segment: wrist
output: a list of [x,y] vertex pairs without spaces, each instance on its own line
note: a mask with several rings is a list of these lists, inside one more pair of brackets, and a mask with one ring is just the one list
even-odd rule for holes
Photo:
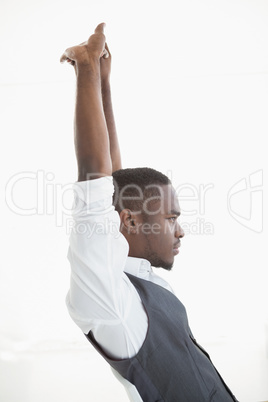
[[85,64],[80,64],[76,65],[76,69],[77,85],[79,86],[86,87],[89,85],[91,86],[92,84],[96,85],[101,86],[100,75],[100,71],[99,67],[98,62],[93,62],[95,63]]
[[103,88],[105,89],[109,89],[110,87],[110,76],[104,76],[106,77],[101,76],[101,83]]
[[102,76],[101,79],[101,86],[103,98],[104,97],[110,96],[111,92],[110,82],[109,78],[105,78],[105,80]]
[[100,63],[98,58],[90,57],[87,58],[79,60],[76,61],[76,68],[77,72],[82,73],[80,74],[87,73],[94,73],[99,75],[100,71]]

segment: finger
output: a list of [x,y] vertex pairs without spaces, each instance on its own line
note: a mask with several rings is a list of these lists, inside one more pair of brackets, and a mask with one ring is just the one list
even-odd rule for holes
[[108,46],[106,42],[105,44],[105,48],[108,53],[108,57],[111,57],[111,54]]
[[67,59],[67,56],[65,52],[64,52],[60,59],[60,63],[64,63]]
[[60,62],[63,63],[66,61],[67,62],[72,65],[76,64],[74,63],[76,62],[69,57],[70,56],[69,53],[68,48],[63,54],[60,59]]
[[107,59],[107,58],[111,57],[111,56],[107,43],[105,43],[105,47],[101,55],[101,58]]
[[75,61],[68,58],[67,57],[66,61],[73,66],[75,65]]
[[107,50],[105,49],[104,49],[101,55],[101,57],[105,58],[105,59],[109,58],[109,54]]
[[95,32],[96,33],[98,34],[101,33],[103,34],[104,33],[104,29],[106,25],[105,23],[101,23],[96,27]]

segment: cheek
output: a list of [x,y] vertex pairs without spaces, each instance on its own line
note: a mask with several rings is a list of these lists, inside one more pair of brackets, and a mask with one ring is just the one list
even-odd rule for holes
[[150,233],[148,237],[146,238],[149,240],[151,247],[155,250],[153,251],[158,252],[162,254],[165,253],[170,253],[170,251],[172,251],[174,240],[174,235],[173,226],[170,225],[170,222],[165,219],[154,219],[156,220],[150,222]]
[[168,249],[172,251],[173,253],[173,248],[175,240],[175,227],[174,225],[170,225],[170,223],[169,222],[167,226],[166,224],[165,232],[164,236],[163,241]]
[[158,240],[159,240],[159,248],[167,253],[169,253],[173,248],[174,239],[174,235],[169,223],[168,223],[162,228],[161,233]]

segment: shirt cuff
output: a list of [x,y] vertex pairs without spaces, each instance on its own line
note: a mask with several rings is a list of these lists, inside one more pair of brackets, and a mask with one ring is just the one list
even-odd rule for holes
[[76,182],[73,184],[74,200],[73,216],[79,215],[84,212],[91,210],[91,212],[96,211],[104,210],[103,211],[112,206],[112,199],[114,191],[113,179],[112,176],[107,176],[100,178],[91,180]]
[[78,198],[83,201],[88,205],[108,197],[112,197],[114,192],[113,180],[112,176],[106,176],[101,178],[90,180],[77,182],[73,184],[73,189],[75,198]]

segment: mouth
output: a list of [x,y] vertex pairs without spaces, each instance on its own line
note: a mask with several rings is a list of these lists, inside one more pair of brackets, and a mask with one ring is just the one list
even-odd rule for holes
[[179,254],[179,248],[181,245],[179,241],[178,243],[176,243],[173,247],[173,254],[175,255]]

